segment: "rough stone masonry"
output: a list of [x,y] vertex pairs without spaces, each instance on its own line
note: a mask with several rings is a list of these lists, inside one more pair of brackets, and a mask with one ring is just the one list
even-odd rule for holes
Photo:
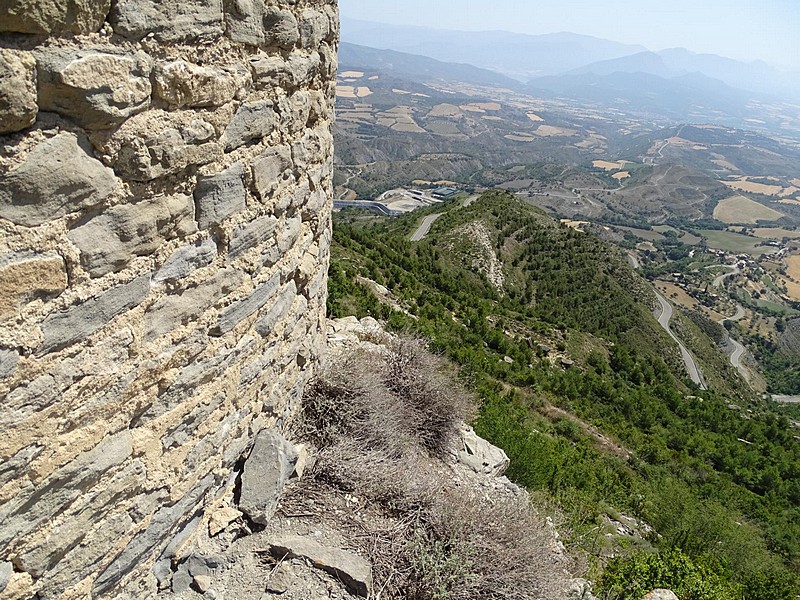
[[217,502],[236,485],[236,469],[259,431],[283,427],[323,351],[326,275],[329,257],[332,165],[332,120],[339,25],[335,0],[0,0],[0,598],[149,598],[155,593],[152,565],[176,554],[206,523]]

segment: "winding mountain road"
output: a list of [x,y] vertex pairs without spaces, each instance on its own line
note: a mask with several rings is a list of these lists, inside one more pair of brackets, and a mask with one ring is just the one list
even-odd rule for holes
[[737,267],[729,265],[722,265],[723,268],[732,269],[728,272],[720,275],[715,278],[712,283],[713,287],[717,288],[721,287],[724,282],[726,278],[732,277],[741,273],[740,269]]
[[429,233],[431,228],[433,224],[443,213],[436,213],[425,217],[420,225],[411,238],[411,242],[416,242],[420,241]]
[[673,314],[673,308],[666,298],[663,297],[661,293],[654,289],[662,310],[661,314],[658,318],[658,322],[662,327],[678,345],[690,379],[702,389],[707,389],[700,370],[691,354],[670,328],[670,324]]

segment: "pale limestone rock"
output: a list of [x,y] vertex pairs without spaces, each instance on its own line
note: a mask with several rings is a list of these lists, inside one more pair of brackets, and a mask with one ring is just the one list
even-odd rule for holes
[[170,282],[175,282],[186,277],[196,270],[210,264],[217,255],[217,245],[213,238],[207,238],[186,246],[182,247],[175,251],[153,277],[153,283]]
[[263,18],[263,24],[267,45],[272,45],[287,49],[292,48],[300,39],[300,34],[298,21],[293,12],[275,7],[270,7],[265,10]]
[[299,536],[287,536],[270,542],[270,551],[273,556],[279,559],[286,558],[304,558],[310,561],[313,566],[329,573],[346,585],[351,592],[362,597],[370,597],[372,592],[372,568],[369,562],[352,552],[323,546],[313,539]]
[[193,118],[190,114],[172,114],[159,111],[149,111],[129,119],[113,137],[111,143],[117,150],[112,149],[110,158],[118,174],[133,181],[150,181],[157,178],[177,173],[191,166],[207,164],[222,157],[222,149],[218,143],[212,139],[214,130],[212,125],[201,119]]
[[248,223],[241,225],[232,233],[228,249],[228,256],[230,260],[243,254],[254,247],[261,247],[269,240],[273,237],[278,225],[278,219],[272,215],[267,215],[259,217]]
[[292,158],[290,149],[286,146],[277,146],[267,150],[256,159],[253,164],[253,172],[256,190],[262,201],[267,201],[279,186],[292,166]]
[[190,234],[197,230],[194,221],[194,205],[191,197],[184,195],[158,197],[134,204],[123,204],[112,207],[69,232],[68,237],[81,251],[81,263],[93,278],[124,269],[137,256],[150,255],[167,239],[177,236]]
[[146,53],[122,54],[118,50],[92,49],[79,50],[58,48],[45,50],[37,54],[37,63],[39,78],[39,104],[41,110],[55,112],[73,119],[85,129],[109,129],[149,106],[152,90],[150,79],[152,61]]
[[242,274],[233,269],[224,269],[205,282],[185,290],[181,290],[178,294],[163,296],[148,309],[145,315],[145,326],[144,341],[149,342],[175,329],[184,323],[199,316],[206,310],[221,300],[232,291],[241,285],[243,278]]
[[258,101],[243,104],[237,111],[224,133],[222,140],[227,151],[233,150],[251,141],[259,141],[271,134],[275,126],[276,117],[272,102],[268,101]]
[[66,288],[67,282],[66,268],[63,258],[55,252],[39,253],[22,253],[0,256],[0,321],[16,314],[19,306],[22,302],[38,296],[46,297],[59,294]]
[[229,102],[251,84],[251,74],[242,68],[232,67],[223,68],[210,66],[201,66],[181,60],[157,64],[155,71],[155,94],[173,107],[203,107],[220,106]]
[[69,33],[84,34],[96,32],[103,24],[111,6],[111,0],[4,0],[0,5],[0,31],[39,34],[50,34]]
[[0,348],[0,380],[9,377],[16,369],[19,359],[19,353],[13,350],[2,348]]
[[79,210],[96,206],[108,198],[117,188],[117,181],[112,170],[105,167],[85,151],[78,142],[78,137],[72,133],[62,133],[35,146],[19,166],[0,179],[0,217],[20,225],[35,226]]
[[170,42],[216,38],[222,36],[224,29],[222,0],[195,0],[188,2],[181,0],[117,0],[109,18],[116,32],[133,39],[138,40],[152,33],[159,41]]
[[275,274],[265,283],[259,286],[247,297],[232,304],[221,312],[216,327],[210,332],[214,335],[221,335],[232,331],[240,322],[254,314],[263,308],[274,296],[280,285],[280,274]]
[[241,162],[237,162],[222,172],[212,176],[200,177],[194,192],[198,225],[202,229],[207,229],[212,226],[221,224],[224,220],[243,210],[246,205],[246,191],[244,185],[244,169]]
[[242,513],[234,507],[224,506],[211,512],[208,523],[209,530],[209,534],[212,538],[220,533],[231,523],[242,516]]
[[0,135],[15,132],[30,126],[35,122],[38,110],[37,101],[36,76],[36,62],[30,54],[12,50],[0,49]]
[[306,9],[302,14],[300,25],[301,39],[301,43],[304,48],[315,49],[320,45],[322,41],[328,39],[330,32],[330,23],[328,17],[324,14],[314,9]]

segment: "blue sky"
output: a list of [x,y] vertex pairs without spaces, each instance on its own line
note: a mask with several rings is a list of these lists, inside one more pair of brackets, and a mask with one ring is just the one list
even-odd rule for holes
[[708,52],[743,60],[761,59],[776,65],[800,71],[800,0],[615,0],[561,0],[553,1],[513,0],[339,0],[342,16],[395,24],[427,26],[444,29],[469,30],[503,30],[535,34],[569,31],[629,43],[641,44],[653,50],[675,47],[684,47],[697,52]]

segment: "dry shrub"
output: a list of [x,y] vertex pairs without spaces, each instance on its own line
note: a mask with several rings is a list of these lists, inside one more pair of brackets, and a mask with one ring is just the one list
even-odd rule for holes
[[446,465],[462,421],[471,418],[474,402],[470,394],[446,374],[445,364],[416,341],[398,340],[383,351],[358,351],[332,365],[307,389],[302,415],[295,425],[295,435],[317,446],[317,460],[305,483],[305,493],[341,506],[343,498],[359,498],[360,509],[327,511],[372,560],[377,598],[404,598],[412,600],[531,599],[561,598],[565,579],[561,563],[552,551],[553,537],[531,507],[527,497],[513,495],[504,490],[477,486],[458,476]]

